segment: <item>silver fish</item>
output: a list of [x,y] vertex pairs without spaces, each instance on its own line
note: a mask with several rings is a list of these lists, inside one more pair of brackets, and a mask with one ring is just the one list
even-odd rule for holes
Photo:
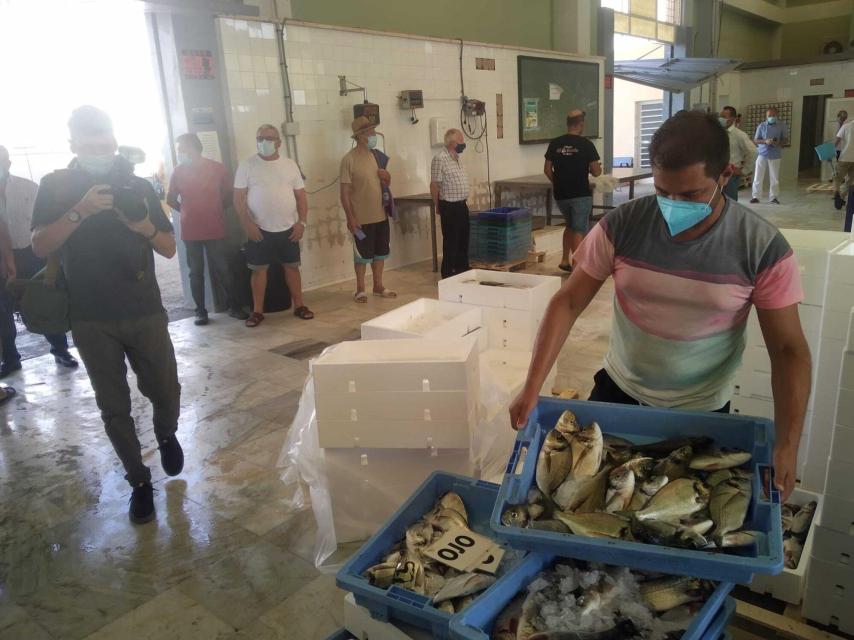
[[751,490],[749,482],[732,479],[722,482],[712,489],[709,501],[709,509],[711,517],[715,524],[714,531],[716,542],[725,534],[740,529],[744,522],[751,498]]
[[781,514],[782,528],[783,534],[789,533],[791,526],[793,517],[797,507],[787,503],[781,507]]
[[652,473],[656,476],[664,475],[672,482],[687,475],[689,465],[693,456],[693,450],[691,446],[687,445],[673,451],[665,458],[659,461],[655,466]]
[[703,535],[698,533],[692,529],[679,524],[658,520],[648,520],[644,521],[633,518],[631,522],[631,531],[635,539],[650,544],[693,549],[702,549],[707,547],[709,543]]
[[468,514],[464,503],[460,496],[453,492],[448,492],[440,498],[436,509],[450,509],[455,511],[460,514],[465,521],[468,522]]
[[790,531],[792,535],[798,537],[802,540],[805,539],[811,525],[817,506],[816,501],[811,501],[803,506],[793,517],[791,522]]
[[440,603],[440,602],[478,593],[487,589],[496,581],[495,577],[482,574],[472,573],[466,573],[446,580],[441,590],[433,598],[434,603]]
[[449,600],[446,600],[439,603],[433,605],[439,610],[452,615],[456,613],[453,603]]
[[559,520],[550,520],[533,520],[528,523],[528,527],[535,530],[550,531],[560,533],[571,533],[569,528]]
[[569,477],[586,477],[595,475],[599,470],[602,462],[603,446],[603,438],[601,429],[596,422],[592,423],[577,433],[572,433],[569,439],[572,452],[572,468]]
[[432,597],[439,592],[444,585],[445,581],[444,576],[436,572],[425,569],[424,586],[425,595]]
[[635,485],[635,476],[634,471],[624,466],[610,472],[608,488],[606,494],[606,503],[605,508],[606,512],[611,513],[627,509],[634,493]]
[[523,527],[527,527],[530,521],[528,509],[525,505],[514,505],[507,508],[502,514],[501,521],[504,526]]
[[708,437],[690,437],[686,438],[675,438],[638,445],[632,445],[635,452],[656,457],[665,457],[677,450],[686,446],[690,446],[694,450],[702,450],[712,444],[713,440]]
[[793,536],[785,539],[783,544],[785,568],[790,569],[796,569],[799,563],[803,550],[803,543],[797,538]]
[[622,539],[626,537],[629,531],[629,521],[616,515],[598,512],[590,513],[573,513],[555,512],[555,518],[565,524],[574,534],[595,537],[618,539]]
[[366,570],[365,575],[368,579],[370,584],[383,589],[391,587],[394,582],[394,578],[396,573],[397,563],[384,562],[373,566]]
[[690,469],[695,470],[714,471],[738,467],[750,461],[752,457],[752,453],[737,449],[720,448],[722,449],[703,452],[696,455],[690,462]]
[[563,511],[573,511],[583,508],[590,511],[600,510],[604,508],[605,495],[610,468],[606,466],[593,477],[576,477],[570,476],[556,491],[553,496],[553,500]]
[[572,411],[566,410],[560,416],[555,426],[555,429],[565,435],[566,435],[580,431],[580,424],[576,416]]
[[716,539],[716,545],[723,548],[730,547],[739,547],[750,546],[757,543],[761,539],[762,533],[754,531],[739,530],[724,534]]
[[721,482],[730,479],[749,479],[752,475],[751,473],[737,468],[731,468],[729,469],[722,469],[711,473],[706,477],[705,481],[708,486],[712,488]]
[[670,576],[647,581],[640,585],[640,592],[644,601],[653,611],[660,613],[688,603],[702,599],[708,590],[707,586],[697,578]]
[[442,531],[446,531],[452,526],[456,526],[464,529],[468,529],[468,523],[466,518],[454,509],[440,509],[428,518],[429,523],[436,528]]
[[677,521],[690,515],[704,508],[709,502],[709,494],[702,482],[684,478],[670,482],[652,497],[644,509],[636,512],[636,517],[641,520],[654,519],[658,520]]
[[665,486],[668,482],[668,478],[662,475],[653,477],[636,485],[636,489],[629,506],[629,511],[637,511],[642,509],[648,504],[649,500]]
[[432,542],[434,533],[432,525],[424,521],[420,521],[406,529],[405,538],[405,544],[408,551],[415,552],[421,550]]
[[573,464],[573,453],[569,443],[559,431],[553,429],[547,435],[537,459],[536,476],[537,485],[544,494],[549,495],[564,481],[569,474]]
[[651,457],[635,456],[619,466],[615,471],[616,472],[623,468],[630,469],[634,474],[636,479],[643,480],[649,479],[657,462]]

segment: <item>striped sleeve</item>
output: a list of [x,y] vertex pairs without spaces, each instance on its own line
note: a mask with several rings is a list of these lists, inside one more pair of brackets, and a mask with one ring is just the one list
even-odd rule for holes
[[778,232],[774,239],[767,248],[761,259],[758,272],[756,276],[752,298],[753,304],[760,309],[780,309],[801,302],[804,297],[799,270],[793,251],[782,235]]
[[583,271],[596,280],[604,281],[614,272],[614,245],[608,236],[606,219],[602,219],[585,238],[581,245],[576,253],[576,261]]

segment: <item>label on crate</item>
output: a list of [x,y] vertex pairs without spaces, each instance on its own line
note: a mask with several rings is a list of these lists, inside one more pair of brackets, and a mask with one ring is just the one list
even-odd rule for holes
[[496,553],[502,550],[490,539],[466,529],[454,526],[449,529],[442,537],[423,551],[424,555],[462,572],[470,571],[489,559],[489,553],[497,557]]
[[505,551],[494,543],[492,548],[488,550],[475,566],[469,568],[469,571],[477,571],[487,573],[494,575],[496,573],[505,553]]

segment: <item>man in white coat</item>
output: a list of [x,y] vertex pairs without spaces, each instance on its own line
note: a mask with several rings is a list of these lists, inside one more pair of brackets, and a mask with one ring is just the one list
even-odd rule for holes
[[757,153],[757,149],[748,135],[736,126],[738,115],[736,109],[731,106],[724,106],[719,115],[719,122],[728,133],[730,146],[730,163],[733,168],[733,174],[722,191],[733,201],[738,201],[738,191],[743,177],[754,165]]

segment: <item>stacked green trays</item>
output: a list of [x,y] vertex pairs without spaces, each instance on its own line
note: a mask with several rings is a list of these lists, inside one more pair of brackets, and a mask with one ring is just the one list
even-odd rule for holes
[[500,207],[473,214],[470,219],[469,259],[475,261],[500,264],[517,262],[526,258],[531,245],[531,212],[526,208]]

